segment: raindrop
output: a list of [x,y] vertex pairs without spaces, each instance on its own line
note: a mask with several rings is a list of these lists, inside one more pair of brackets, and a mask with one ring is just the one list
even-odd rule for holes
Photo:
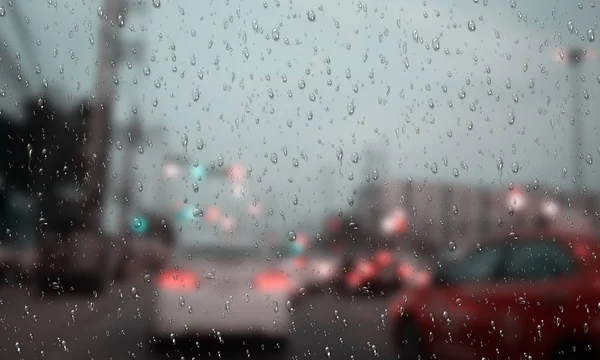
[[520,168],[518,163],[516,162],[515,161],[512,165],[512,172],[516,174],[516,172],[517,174]]
[[438,38],[434,38],[432,41],[432,46],[435,51],[438,51],[440,48],[439,40]]
[[589,153],[586,157],[586,163],[590,165],[592,165],[593,161],[591,153],[590,155]]
[[437,164],[435,163],[434,162],[431,166],[431,169],[432,173],[437,174],[438,170]]
[[117,150],[122,150],[123,146],[122,142],[119,139],[116,143],[116,146]]
[[202,150],[204,147],[204,141],[202,139],[198,139],[196,143],[196,147],[198,150]]
[[507,116],[508,121],[509,125],[513,125],[515,121],[515,116],[513,112],[509,112]]
[[288,240],[293,242],[294,241],[295,241],[297,237],[295,232],[294,231],[290,231],[288,234]]
[[350,195],[347,199],[349,205],[352,206],[354,205],[354,198],[351,196]]
[[514,232],[510,232],[508,236],[508,238],[510,241],[514,241],[518,240],[518,235]]
[[117,18],[117,22],[119,27],[123,27],[125,25],[125,21],[124,16],[123,14],[119,14]]
[[179,304],[181,308],[182,306],[182,309],[185,305],[185,298],[182,296],[180,296],[179,299]]
[[449,244],[449,250],[451,251],[455,251],[456,249],[456,243],[452,241],[450,241]]
[[286,303],[286,307],[289,313],[292,314],[296,311],[295,310],[291,301],[289,299]]
[[358,153],[354,152],[353,152],[351,156],[351,161],[354,163],[358,163],[359,159],[359,157]]
[[159,8],[161,5],[161,4],[160,0],[153,0],[153,5],[155,8]]
[[315,21],[316,17],[316,15],[314,11],[312,10],[308,11],[307,14],[308,20],[312,22]]
[[474,32],[476,30],[476,26],[475,22],[471,20],[472,21],[468,21],[467,26],[468,26],[468,30],[472,32]]
[[347,105],[347,110],[349,115],[353,115],[355,111],[355,104],[352,102]]
[[593,42],[595,39],[595,33],[593,29],[589,29],[587,33],[587,35],[589,42]]
[[280,38],[279,30],[278,28],[274,28],[272,31],[272,36],[274,41],[278,41]]

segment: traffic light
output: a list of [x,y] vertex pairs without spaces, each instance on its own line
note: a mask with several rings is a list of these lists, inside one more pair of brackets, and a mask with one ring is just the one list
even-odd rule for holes
[[299,233],[297,234],[296,235],[296,239],[290,243],[291,250],[294,255],[299,255],[303,254],[308,246],[308,237],[303,233]]
[[200,164],[196,163],[191,167],[190,172],[190,174],[194,180],[200,181],[204,180],[205,177],[207,172],[205,167]]
[[176,214],[176,219],[179,221],[192,221],[196,216],[195,217],[196,208],[191,206],[186,206],[188,207],[183,207],[178,210]]
[[149,228],[149,224],[148,220],[144,216],[140,216],[136,215],[131,218],[130,223],[130,228],[133,233],[138,234],[143,234],[147,232]]

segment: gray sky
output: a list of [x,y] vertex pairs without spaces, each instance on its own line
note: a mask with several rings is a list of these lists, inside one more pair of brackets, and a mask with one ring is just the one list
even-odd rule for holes
[[[123,122],[131,118],[134,105],[149,128],[167,127],[162,137],[152,136],[155,149],[138,157],[140,176],[152,177],[152,164],[159,164],[164,144],[170,153],[183,151],[181,135],[188,136],[188,154],[208,163],[222,156],[226,163],[237,161],[252,167],[251,191],[288,214],[287,219],[300,220],[307,212],[322,213],[324,207],[323,184],[335,190],[336,206],[348,206],[346,199],[373,169],[380,171],[380,181],[409,176],[419,179],[490,183],[540,180],[571,187],[572,167],[570,80],[565,79],[569,68],[557,60],[559,51],[572,45],[585,46],[600,55],[598,20],[600,8],[588,2],[556,1],[398,1],[338,2],[294,1],[214,1],[192,2],[160,0],[160,7],[152,7],[152,1],[133,1],[124,17],[123,36],[137,42],[138,60],[126,45],[126,60],[119,73],[117,117]],[[38,88],[43,78],[66,99],[87,95],[95,80],[95,59],[100,47],[98,1],[80,0],[20,1],[29,40],[37,60],[26,59],[11,22],[24,21],[2,0],[6,14],[0,18],[0,29],[12,55],[20,50],[23,73]],[[581,88],[590,96],[576,95],[585,126],[584,154],[592,155],[593,165],[584,165],[588,186],[595,188],[600,141],[596,124],[600,83],[597,57],[583,63]],[[0,102],[4,111],[12,112],[19,95],[10,88]],[[379,164],[365,160],[368,145],[387,155]],[[344,150],[340,168],[336,159],[337,148]],[[195,146],[200,139],[206,144],[200,152]],[[497,168],[498,158],[503,158],[502,175]],[[588,39],[588,30],[596,32],[594,42]],[[360,156],[358,163],[351,162],[354,151]],[[279,39],[275,41],[273,30],[278,28]],[[292,196],[297,195],[299,204],[294,206]],[[36,76],[35,67],[39,65],[42,73]],[[307,12],[314,11],[314,22]]]

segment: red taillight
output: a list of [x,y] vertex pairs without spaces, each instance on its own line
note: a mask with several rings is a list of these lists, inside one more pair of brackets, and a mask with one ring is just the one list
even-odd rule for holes
[[370,276],[374,274],[375,274],[376,270],[375,266],[373,264],[369,262],[362,261],[358,264],[357,271],[366,276]]
[[294,265],[295,265],[297,269],[302,269],[306,267],[307,266],[307,262],[306,258],[302,257],[298,257],[294,259]]
[[382,267],[386,267],[392,264],[393,260],[392,255],[390,252],[386,251],[381,251],[376,254],[375,258],[376,264]]
[[264,273],[257,276],[254,283],[257,289],[261,291],[286,291],[292,288],[292,283],[285,274],[281,273]]
[[169,271],[161,275],[159,279],[159,286],[164,289],[175,290],[192,290],[196,288],[199,284],[199,280],[197,276],[190,272],[173,271]]
[[327,221],[327,229],[330,231],[335,233],[340,231],[342,228],[342,220],[338,218],[332,218]]

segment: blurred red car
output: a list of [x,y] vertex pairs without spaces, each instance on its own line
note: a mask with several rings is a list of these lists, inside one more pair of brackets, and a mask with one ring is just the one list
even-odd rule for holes
[[600,249],[594,238],[564,231],[559,232],[548,229],[524,234],[504,234],[491,239],[488,246],[479,246],[465,259],[442,266],[430,282],[406,291],[395,299],[388,310],[391,317],[392,341],[403,359],[478,359],[600,359],[600,263],[597,259]]

